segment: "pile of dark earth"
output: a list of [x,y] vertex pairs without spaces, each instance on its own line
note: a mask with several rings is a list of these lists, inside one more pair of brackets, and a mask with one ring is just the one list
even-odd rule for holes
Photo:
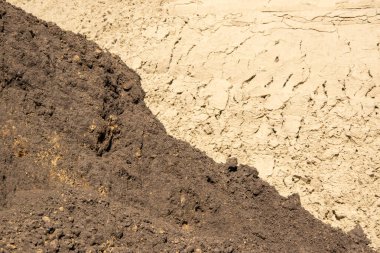
[[323,223],[302,208],[297,194],[285,199],[275,189],[259,178],[256,169],[238,164],[232,160],[227,164],[217,164],[202,152],[168,135],[163,126],[144,104],[144,94],[137,75],[117,57],[101,50],[97,45],[74,33],[63,31],[56,25],[42,21],[5,2],[0,0],[0,41],[1,45],[0,116],[0,252],[254,252],[373,252],[360,227],[346,234]]

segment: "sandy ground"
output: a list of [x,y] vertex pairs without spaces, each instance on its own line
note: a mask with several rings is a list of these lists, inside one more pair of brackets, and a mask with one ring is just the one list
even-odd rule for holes
[[378,156],[380,149],[380,1],[374,1],[297,1],[284,4],[284,0],[254,1],[243,0],[165,1],[105,1],[9,0],[14,4],[46,20],[55,22],[64,29],[82,33],[103,47],[118,55],[141,75],[144,89],[147,93],[147,104],[173,136],[188,141],[218,161],[224,161],[229,156],[236,156],[240,162],[256,166],[261,177],[272,184],[284,195],[299,192],[303,206],[318,218],[348,231],[359,222],[376,248],[380,248],[380,160]]

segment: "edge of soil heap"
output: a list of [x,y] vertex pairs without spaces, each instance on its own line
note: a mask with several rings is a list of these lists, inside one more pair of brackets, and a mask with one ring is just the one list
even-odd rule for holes
[[139,77],[117,57],[101,50],[95,43],[87,41],[83,36],[63,31],[54,24],[44,22],[0,0],[1,63],[0,98],[0,252],[103,252],[334,252],[373,252],[368,246],[369,242],[359,226],[348,234],[322,223],[302,208],[298,196],[282,197],[273,188],[259,178],[256,169],[239,164],[232,158],[227,164],[218,164],[197,149],[168,135],[163,126],[143,103],[144,93],[140,86]]

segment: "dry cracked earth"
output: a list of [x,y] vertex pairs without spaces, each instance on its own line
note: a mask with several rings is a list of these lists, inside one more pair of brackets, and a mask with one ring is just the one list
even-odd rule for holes
[[255,166],[260,176],[276,188],[284,197],[294,193],[300,194],[302,206],[324,222],[348,231],[360,223],[375,249],[380,247],[380,160],[378,156],[380,149],[380,2],[375,0],[341,1],[316,1],[299,0],[284,4],[284,0],[260,1],[195,0],[161,1],[106,1],[8,0],[13,4],[45,20],[54,22],[64,29],[80,33],[121,58],[141,76],[143,89],[147,92],[145,101],[170,134],[185,141],[204,151],[218,162],[223,162],[230,156],[237,157],[239,162]]

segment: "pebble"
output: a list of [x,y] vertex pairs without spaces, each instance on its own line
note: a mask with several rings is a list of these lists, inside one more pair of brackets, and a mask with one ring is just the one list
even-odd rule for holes
[[78,63],[78,61],[79,63],[81,59],[79,55],[74,55],[73,60],[73,61]]
[[59,243],[57,239],[54,240],[49,243],[49,249],[53,251],[53,252],[57,252],[59,249]]
[[45,223],[50,223],[51,221],[51,219],[47,216],[43,216],[42,219]]
[[133,87],[133,82],[125,82],[121,84],[121,86],[124,90],[128,91],[129,90]]

